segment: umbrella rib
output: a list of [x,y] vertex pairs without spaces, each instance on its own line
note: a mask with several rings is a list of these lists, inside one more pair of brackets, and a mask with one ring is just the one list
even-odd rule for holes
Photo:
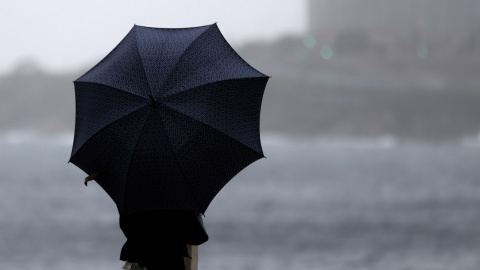
[[263,153],[259,153],[257,150],[253,149],[249,146],[240,141],[235,138],[216,128],[211,125],[208,124],[189,115],[174,108],[173,108],[167,104],[164,104],[164,106],[182,115],[202,124],[211,128],[219,132],[232,139],[248,148],[264,157]]
[[[125,185],[123,197],[123,205],[122,205],[124,208],[126,195],[127,189],[127,184],[128,184],[127,180],[132,162],[132,157],[134,154],[137,148],[139,141],[140,136],[142,136],[142,133],[145,127],[145,124],[149,117],[152,112],[152,110],[150,110],[148,114],[145,118],[143,122],[143,125],[140,131],[134,147],[132,152],[131,153],[128,166],[126,173],[125,180]],[[124,212],[124,209],[122,209],[122,212]]]
[[147,81],[149,90],[151,96],[153,96],[153,93],[152,88],[148,79],[143,61],[140,50],[138,46],[137,31],[135,27],[135,41],[136,47],[140,60],[143,72],[145,76],[146,79],[147,77]]
[[207,28],[193,40],[192,41],[185,49],[180,56],[179,56],[177,61],[173,66],[169,73],[165,78],[166,78],[163,83],[161,87],[161,89],[163,89],[171,76],[173,72],[184,56],[187,51],[191,48],[192,44],[194,44],[196,40],[197,40],[209,30],[212,26],[216,25],[216,23],[211,25]]
[[101,83],[88,81],[79,81],[77,80],[73,82],[75,83],[84,84],[94,84],[111,88],[122,92],[125,93],[129,94],[136,97],[142,98],[143,100],[147,99],[145,97],[129,92],[113,86]]
[[71,157],[69,161],[70,162],[80,150],[84,147],[86,143],[103,130],[131,114],[136,112],[142,109],[148,105],[144,105],[128,113],[113,121],[109,124],[100,129],[93,134],[87,139],[85,141]]
[[195,91],[195,89],[201,87],[211,84],[223,82],[239,80],[251,79],[262,78],[270,78],[267,76],[259,76],[255,77],[249,77],[233,78],[220,80],[206,83],[198,85],[194,87],[185,89],[179,92],[174,93],[166,96],[165,98],[164,96],[164,100],[166,100],[173,97],[186,92],[187,91]]
[[192,191],[192,189],[188,183],[188,182],[186,179],[186,174],[185,174],[175,151],[173,151],[173,145],[171,141],[171,139],[169,135],[166,131],[165,127],[165,123],[162,117],[162,124],[163,122],[162,128],[167,138],[167,140],[172,150],[173,155],[183,177],[182,178],[189,192],[193,198],[196,203],[196,205],[200,205],[199,202]]

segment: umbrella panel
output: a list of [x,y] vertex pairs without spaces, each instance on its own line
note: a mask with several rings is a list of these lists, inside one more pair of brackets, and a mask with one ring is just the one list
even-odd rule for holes
[[220,81],[199,86],[170,96],[164,99],[163,102],[166,106],[191,117],[216,129],[233,138],[261,154],[263,154],[261,146],[259,133],[261,100],[263,96],[265,86],[269,78],[267,77],[261,77],[257,78],[246,78]]
[[83,82],[75,82],[76,117],[75,132],[75,137],[72,152],[72,158],[86,141],[103,128],[117,120],[137,110],[142,107],[147,103],[146,99],[122,90],[107,86],[95,83]]
[[97,133],[82,146],[71,159],[70,161],[88,174],[104,173],[96,180],[99,184],[110,196],[115,202],[120,211],[123,207],[126,178],[131,157],[149,111],[148,107],[144,107],[118,120],[102,129]]
[[201,130],[198,138],[205,137],[215,138],[215,139],[194,143],[184,155],[179,156],[179,161],[182,165],[182,169],[199,206],[199,212],[204,213],[208,206],[219,191],[238,173],[253,162],[263,157],[262,155],[219,131],[208,126]]

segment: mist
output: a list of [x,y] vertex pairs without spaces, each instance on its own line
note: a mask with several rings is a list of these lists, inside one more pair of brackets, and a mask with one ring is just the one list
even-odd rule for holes
[[0,51],[0,241],[0,258],[6,267],[28,269],[122,268],[117,256],[125,239],[118,226],[118,214],[113,202],[96,183],[83,187],[84,172],[67,162],[71,151],[75,121],[75,103],[73,81],[94,66],[117,45],[134,24],[156,27],[187,27],[217,22],[220,30],[238,54],[259,71],[270,76],[263,99],[260,126],[264,153],[267,157],[244,169],[214,199],[203,220],[211,239],[200,247],[199,269],[399,269],[479,269],[480,230],[477,225],[480,220],[479,204],[480,116],[480,4],[475,0],[450,1],[446,0],[352,0],[258,1],[229,2],[213,1],[139,1],[135,4],[119,1],[70,3],[53,1],[47,3],[11,2],[0,13],[2,40],[7,40]]

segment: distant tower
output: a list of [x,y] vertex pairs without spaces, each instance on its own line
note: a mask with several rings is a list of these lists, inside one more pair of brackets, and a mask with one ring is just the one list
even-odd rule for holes
[[454,54],[464,47],[473,48],[480,53],[480,1],[476,0],[310,0],[308,8],[309,20],[309,32],[326,42],[333,43],[346,33],[358,33],[366,36],[373,47],[398,47],[394,50],[410,47],[414,47],[420,44],[430,47],[439,54]]
[[[401,11],[396,7],[400,1],[395,0],[391,2],[387,0],[310,0],[309,5],[309,30],[312,32],[334,32],[356,30],[366,30],[386,28],[390,28],[394,27],[399,23],[398,19],[402,19],[399,13]],[[402,0],[401,3],[410,2],[413,0]]]

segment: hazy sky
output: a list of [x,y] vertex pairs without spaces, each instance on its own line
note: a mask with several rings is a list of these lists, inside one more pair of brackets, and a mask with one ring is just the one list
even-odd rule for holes
[[119,43],[134,24],[156,27],[189,27],[210,24],[216,22],[224,35],[232,45],[238,46],[245,42],[258,39],[270,40],[287,33],[302,33],[306,28],[306,0],[241,0],[237,1],[227,0],[137,0],[133,1],[117,0],[84,0],[80,1],[56,0],[3,0],[0,10],[0,74],[4,74],[21,61],[36,61],[49,71],[71,70],[97,62]]

